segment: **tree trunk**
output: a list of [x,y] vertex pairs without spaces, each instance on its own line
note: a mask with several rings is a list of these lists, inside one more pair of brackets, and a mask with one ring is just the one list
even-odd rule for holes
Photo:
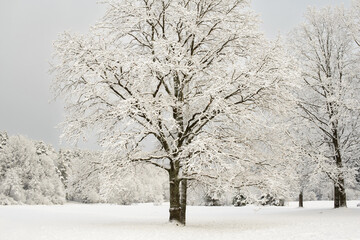
[[340,176],[338,180],[339,182],[334,184],[334,208],[345,207],[347,207],[346,198],[346,194],[344,184],[344,179]]
[[170,215],[169,216],[169,221],[172,222],[180,223],[181,225],[181,215],[180,196],[180,182],[178,179],[177,174],[171,171],[169,174],[170,188],[170,207],[169,211]]
[[339,146],[338,133],[336,127],[333,127],[333,136],[334,136],[332,140],[335,151],[335,160],[337,168],[341,171],[338,172],[340,172],[337,176],[337,182],[335,182],[334,193],[334,208],[345,207],[346,207],[346,200],[345,183],[343,175],[343,170],[342,157]]
[[185,225],[186,223],[186,214],[187,196],[187,179],[183,179],[181,182],[181,193],[180,197],[181,215],[181,224]]
[[344,179],[341,174],[341,176],[339,178],[339,207],[347,207],[346,198],[346,194],[344,184]]
[[174,222],[180,225],[185,225],[186,221],[186,215],[187,193],[187,181],[188,180],[184,179],[180,181],[179,179],[176,171],[170,171],[169,173],[170,187],[170,199],[169,220],[170,222]]
[[337,183],[335,183],[334,186],[334,208],[339,208],[340,206],[340,192],[339,187]]
[[303,207],[303,191],[300,191],[299,198],[299,207]]

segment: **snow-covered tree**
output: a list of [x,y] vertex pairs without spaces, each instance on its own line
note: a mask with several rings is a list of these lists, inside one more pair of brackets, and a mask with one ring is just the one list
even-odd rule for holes
[[342,20],[346,22],[345,23],[351,34],[357,46],[360,47],[360,1],[358,0],[352,0],[352,2],[350,10],[344,13],[343,18]]
[[86,203],[92,203],[101,202],[100,189],[100,184],[101,184],[98,171],[97,171],[95,162],[98,162],[100,155],[99,153],[76,149],[72,150],[61,151],[66,157],[67,166],[66,177],[64,182],[66,186],[67,199],[69,200],[81,202]]
[[306,145],[307,152],[316,160],[321,171],[327,174],[334,184],[334,207],[346,207],[345,178],[348,185],[354,178],[354,171],[352,167],[358,158],[360,138],[359,89],[360,85],[358,75],[358,64],[354,42],[343,20],[344,10],[340,8],[329,8],[319,9],[310,8],[306,15],[306,21],[293,32],[292,43],[302,72],[303,88],[299,93],[300,99],[299,105],[302,110],[302,115],[304,122],[308,123],[311,134]]
[[64,202],[65,197],[63,186],[56,172],[56,169],[53,158],[57,157],[56,153],[52,147],[48,146],[41,142],[34,142],[22,136],[13,136],[9,137],[5,146],[0,151],[0,165],[1,169],[0,180],[0,200],[2,204],[59,204]]
[[151,164],[168,172],[170,187],[170,221],[185,222],[187,179],[196,180],[218,188],[225,184],[242,188],[252,185],[274,188],[277,184],[273,177],[282,178],[281,174],[274,174],[274,167],[279,169],[285,166],[283,160],[289,160],[289,156],[281,146],[285,142],[279,115],[287,113],[292,101],[290,91],[294,73],[285,52],[277,42],[271,44],[257,31],[258,19],[249,7],[249,0],[120,0],[108,2],[108,9],[104,17],[85,35],[63,33],[54,44],[56,58],[53,69],[55,76],[53,87],[56,95],[64,96],[66,106],[65,137],[75,141],[90,129],[97,133],[101,144],[106,150],[106,172],[115,172],[137,163]]
[[136,164],[128,167],[127,171],[123,171],[109,174],[100,173],[101,183],[101,189],[100,193],[103,200],[110,203],[125,204],[151,202],[158,204],[162,203],[167,198],[165,190],[168,190],[167,185],[167,177],[166,173],[151,165],[146,164]]
[[60,166],[66,165],[66,171],[62,171],[63,178],[66,189],[66,195],[68,200],[86,203],[96,203],[103,202],[121,204],[129,204],[143,202],[152,202],[161,203],[164,199],[164,175],[157,169],[151,166],[144,165],[134,166],[126,172],[122,172],[121,176],[117,175],[115,176],[102,172],[103,166],[99,167],[99,163],[101,158],[101,152],[97,152],[77,149],[60,150],[62,156],[59,159]]
[[67,189],[68,181],[68,176],[72,174],[72,165],[71,167],[72,162],[75,159],[79,158],[79,150],[75,149],[69,150],[71,149],[60,149],[58,153],[58,157],[55,162],[56,166],[58,170],[58,173],[63,184],[65,188],[66,189]]
[[6,132],[0,132],[0,152],[2,148],[3,149],[7,143],[8,139],[8,136]]
[[[293,111],[294,115],[290,118],[291,126],[292,126],[289,130],[289,134],[295,147],[293,152],[298,160],[293,164],[294,172],[293,176],[296,180],[293,186],[298,192],[299,207],[303,207],[303,203],[304,199],[313,200],[317,197],[314,196],[314,191],[324,180],[328,181],[326,174],[322,170],[324,156],[319,155],[317,146],[313,146],[314,140],[314,136],[318,136],[318,129],[316,128],[303,117],[303,110],[300,106]],[[303,98],[302,88],[297,88],[298,96],[299,99]]]
[[324,172],[322,170],[321,165],[321,161],[317,161],[317,156],[311,156],[313,155],[307,156],[303,155],[302,160],[297,163],[296,169],[298,180],[299,195],[298,198],[299,203],[299,207],[303,207],[303,200],[315,200],[317,196],[314,190],[316,190],[322,183],[327,181],[328,179]]
[[[53,203],[63,203],[65,193],[63,185],[59,177],[58,170],[55,164],[56,159],[58,158],[58,154],[54,148],[50,145],[41,141],[39,142],[34,142],[37,158],[37,163],[33,164],[32,165],[30,173],[32,178],[34,179],[34,183],[36,187],[41,193],[39,197],[40,199],[44,196],[49,197],[48,203],[47,201],[42,202],[46,204]],[[31,198],[36,205],[43,200],[36,201],[36,198]]]

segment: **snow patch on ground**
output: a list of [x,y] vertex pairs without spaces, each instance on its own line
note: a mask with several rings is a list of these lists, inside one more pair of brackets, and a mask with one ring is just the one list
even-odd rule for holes
[[314,239],[339,240],[344,239],[356,240],[360,239],[360,208],[355,207],[360,201],[349,201],[347,209],[332,209],[332,201],[318,201],[316,202],[305,202],[305,209],[297,208],[297,203],[290,202],[287,207],[259,207],[255,206],[237,207],[220,207],[188,206],[187,227],[178,227],[168,223],[168,204],[157,206],[150,204],[141,204],[129,206],[125,206],[98,204],[89,205],[79,204],[72,204],[52,206],[0,206],[0,240],[7,240],[84,240],[93,240],[97,239],[106,240],[144,239],[149,240],[176,239],[220,239],[224,240],[245,239],[281,239]]

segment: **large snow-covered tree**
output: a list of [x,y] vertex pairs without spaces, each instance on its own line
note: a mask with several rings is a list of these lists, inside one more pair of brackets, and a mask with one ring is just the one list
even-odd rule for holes
[[359,152],[360,135],[359,108],[359,86],[358,63],[353,39],[343,19],[345,12],[342,8],[332,8],[316,9],[312,8],[307,11],[305,23],[298,27],[293,33],[292,40],[293,46],[297,55],[302,73],[303,87],[299,94],[300,98],[299,105],[303,111],[302,116],[309,125],[309,131],[313,132],[306,145],[307,152],[320,162],[319,166],[334,183],[334,207],[346,207],[345,179],[352,180],[354,176],[346,177],[355,171],[351,168],[357,160]]
[[291,103],[290,90],[294,73],[284,51],[278,42],[270,43],[257,30],[258,19],[249,7],[249,0],[120,0],[107,2],[108,9],[104,17],[85,35],[63,33],[54,44],[56,58],[53,69],[55,74],[54,87],[55,93],[65,98],[67,116],[63,135],[70,140],[76,140],[93,128],[106,150],[107,171],[122,169],[131,164],[148,163],[165,170],[169,174],[170,192],[170,220],[185,224],[186,194],[187,180],[194,179],[217,187],[225,183],[241,188],[251,185],[275,187],[275,181],[271,181],[273,165],[279,168],[284,166],[281,161],[290,157],[280,149],[284,140],[279,115],[286,113]]

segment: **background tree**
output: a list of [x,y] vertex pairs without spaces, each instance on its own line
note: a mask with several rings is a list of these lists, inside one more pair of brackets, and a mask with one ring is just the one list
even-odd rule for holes
[[[285,113],[291,105],[289,90],[294,74],[282,48],[276,43],[268,43],[257,30],[257,19],[249,8],[249,2],[245,0],[212,0],[208,1],[198,0],[121,0],[108,2],[108,9],[103,19],[84,36],[67,33],[62,34],[54,44],[56,60],[53,70],[56,74],[54,82],[55,93],[65,98],[67,118],[65,123],[64,136],[75,141],[89,129],[95,129],[98,134],[99,141],[105,148],[106,172],[115,172],[121,169],[131,169],[131,165],[138,163],[151,164],[166,171],[169,176],[170,200],[170,220],[185,224],[186,188],[188,179],[207,182],[216,187],[226,184],[241,187],[252,185],[273,187],[275,182],[262,176],[271,176],[272,166],[279,167],[286,154],[278,148],[284,140],[283,135],[276,137],[284,127],[275,128],[280,121],[266,120]],[[279,140],[272,143],[264,136]]]
[[[295,158],[299,160],[293,164],[294,172],[293,177],[296,179],[294,187],[298,192],[299,207],[304,207],[303,202],[306,200],[322,199],[321,195],[318,191],[321,185],[323,187],[324,182],[328,181],[328,178],[323,170],[323,162],[327,160],[326,156],[319,154],[317,142],[313,140],[318,136],[318,129],[314,127],[312,122],[303,117],[304,111],[301,104],[300,107],[296,107],[293,115],[290,119],[291,127],[288,132],[291,137],[295,149],[292,153],[298,156]],[[300,85],[296,92],[299,93],[298,99],[304,99],[302,91],[307,90]]]
[[54,163],[54,159],[57,155],[53,148],[41,142],[35,142],[22,136],[10,136],[4,146],[0,151],[0,167],[1,171],[0,178],[0,204],[60,204],[65,202],[65,196],[63,186],[56,172],[56,168]]
[[360,1],[358,0],[352,0],[352,3],[349,11],[345,12],[342,20],[344,20],[349,30],[352,35],[353,39],[358,47],[360,47]]
[[95,203],[102,202],[101,198],[100,193],[101,180],[98,172],[96,168],[96,163],[100,157],[100,153],[77,149],[72,150],[67,150],[62,152],[66,154],[66,158],[70,160],[68,160],[68,165],[66,173],[66,191],[68,200],[86,203]]
[[136,164],[130,167],[125,171],[112,172],[111,174],[104,174],[104,172],[99,172],[101,180],[100,195],[107,202],[112,203],[123,204],[142,203],[151,202],[155,204],[161,204],[165,200],[169,200],[168,193],[169,190],[167,181],[168,177],[166,173],[160,169],[151,165],[145,163],[143,164]]
[[322,170],[322,162],[318,160],[322,156],[310,155],[305,156],[304,154],[302,157],[302,161],[299,161],[296,167],[296,170],[298,178],[299,197],[298,198],[299,203],[299,207],[304,207],[304,200],[313,200],[320,199],[315,192],[322,183],[327,181],[328,179],[326,175]]
[[4,148],[7,143],[8,139],[8,137],[7,132],[0,132],[0,151]]
[[327,8],[318,10],[313,8],[308,10],[305,23],[300,26],[293,32],[292,45],[295,49],[302,73],[303,87],[299,94],[301,99],[299,104],[303,112],[302,116],[310,125],[309,129],[316,129],[316,133],[310,137],[307,146],[313,152],[313,156],[317,156],[317,161],[321,161],[320,168],[334,183],[334,207],[346,207],[345,178],[350,185],[354,178],[352,166],[358,155],[360,137],[359,132],[359,86],[358,70],[353,40],[343,20],[344,10],[340,8],[333,9]]
[[65,188],[66,189],[67,189],[68,183],[68,176],[72,174],[71,169],[71,163],[72,159],[76,159],[79,156],[77,151],[74,149],[75,150],[65,149],[60,149],[58,153],[58,157],[55,162],[58,172],[58,174]]

